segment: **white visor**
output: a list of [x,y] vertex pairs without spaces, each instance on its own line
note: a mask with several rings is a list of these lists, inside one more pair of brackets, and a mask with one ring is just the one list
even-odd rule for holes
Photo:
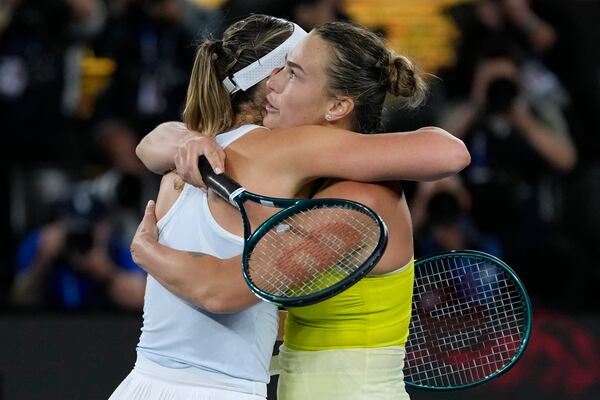
[[240,90],[245,91],[269,76],[274,69],[281,68],[285,66],[286,57],[289,51],[304,38],[307,34],[301,27],[294,23],[293,24],[294,27],[292,35],[276,48],[263,57],[237,72],[231,78],[227,77],[222,81],[230,95]]

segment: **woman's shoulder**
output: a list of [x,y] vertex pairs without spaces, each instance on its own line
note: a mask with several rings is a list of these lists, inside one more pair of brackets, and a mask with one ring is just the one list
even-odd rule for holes
[[307,125],[288,128],[279,128],[270,130],[268,135],[264,139],[268,145],[289,152],[285,157],[293,157],[296,155],[302,158],[319,155],[325,152],[329,153],[340,146],[348,144],[357,143],[353,139],[362,137],[363,135],[343,129],[314,125]]
[[330,194],[335,194],[335,197],[343,198],[355,201],[373,208],[377,208],[381,204],[387,204],[398,201],[402,195],[402,191],[400,183],[396,185],[395,182],[380,182],[370,183],[351,181],[336,181],[318,193],[316,197],[324,197]]

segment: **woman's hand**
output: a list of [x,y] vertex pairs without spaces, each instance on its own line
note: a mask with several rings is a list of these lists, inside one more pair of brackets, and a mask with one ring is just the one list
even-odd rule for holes
[[137,229],[132,241],[130,249],[134,262],[143,268],[147,261],[151,250],[158,245],[158,231],[157,222],[155,214],[155,202],[151,199],[146,206],[144,215]]
[[215,173],[219,174],[224,172],[225,160],[226,155],[224,151],[219,145],[214,138],[203,136],[193,136],[185,139],[177,148],[174,161],[177,174],[186,182],[198,187],[206,187],[201,177],[198,166],[198,156],[203,155],[207,158]]

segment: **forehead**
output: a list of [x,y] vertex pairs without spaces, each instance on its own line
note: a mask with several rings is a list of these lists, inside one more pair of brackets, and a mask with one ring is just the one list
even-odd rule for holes
[[310,33],[288,53],[288,60],[301,66],[309,77],[319,77],[325,75],[325,66],[327,66],[330,49],[327,43],[316,34],[314,33]]

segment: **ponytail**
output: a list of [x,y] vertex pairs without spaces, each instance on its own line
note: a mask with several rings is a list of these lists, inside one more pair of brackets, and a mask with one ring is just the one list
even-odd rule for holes
[[211,137],[231,129],[243,112],[244,123],[260,123],[262,119],[262,108],[255,104],[255,86],[245,91],[239,91],[230,95],[223,84],[223,80],[269,53],[282,43],[292,34],[294,28],[291,22],[265,15],[254,14],[231,25],[223,34],[223,40],[206,40],[197,49],[189,83],[183,118],[187,128]]
[[222,56],[222,42],[207,40],[197,50],[188,88],[185,108],[183,114],[185,124],[188,129],[200,132],[206,136],[213,137],[217,134],[226,130],[233,124],[233,114],[230,96],[223,84],[219,72],[219,52]]

